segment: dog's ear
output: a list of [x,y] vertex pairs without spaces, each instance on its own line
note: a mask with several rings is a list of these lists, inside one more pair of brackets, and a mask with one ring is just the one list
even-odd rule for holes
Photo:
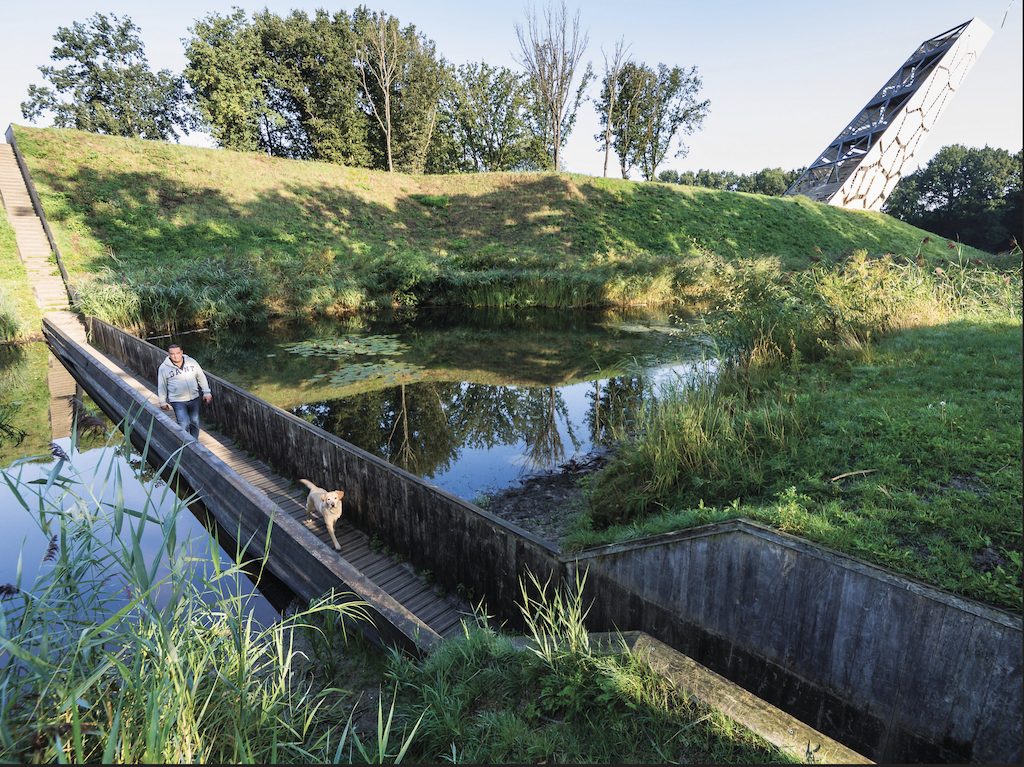
[[344,497],[344,491],[338,491],[338,495],[339,499],[343,497]]

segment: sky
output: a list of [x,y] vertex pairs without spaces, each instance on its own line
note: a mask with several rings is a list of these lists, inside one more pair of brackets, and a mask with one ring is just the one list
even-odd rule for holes
[[[799,168],[813,161],[922,42],[977,16],[995,33],[929,136],[918,147],[917,164],[924,165],[943,145],[991,146],[1015,153],[1022,148],[1024,0],[861,0],[857,3],[745,0],[588,0],[577,5],[569,0],[570,11],[579,8],[581,25],[590,38],[583,62],[591,61],[599,74],[618,39],[627,42],[632,60],[650,65],[696,66],[704,84],[700,96],[711,100],[709,116],[700,131],[683,139],[690,150],[685,157],[668,157],[659,170],[728,170],[746,174],[768,167]],[[249,5],[242,0],[177,0],[159,3],[128,0],[37,0],[19,3],[4,0],[0,23],[0,131],[10,123],[28,124],[19,111],[30,84],[47,85],[37,67],[49,64],[57,27],[85,21],[95,13],[129,16],[140,29],[151,68],[180,72],[185,68],[184,43],[194,22],[214,12],[226,16],[236,4],[251,14],[265,7],[283,16],[293,9],[351,10],[360,3],[293,0],[267,0]],[[433,39],[440,54],[455,65],[477,60],[518,69],[515,24],[524,20],[526,5],[519,0],[387,0],[378,7]],[[585,101],[563,154],[568,171],[602,176],[604,156],[593,136],[600,130],[594,106]],[[211,145],[206,135],[183,137],[183,143]],[[608,175],[617,175],[614,152]],[[588,95],[597,96],[596,82]]]

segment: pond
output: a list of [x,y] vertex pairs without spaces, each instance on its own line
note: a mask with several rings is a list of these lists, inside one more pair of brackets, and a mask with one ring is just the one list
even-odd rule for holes
[[[179,502],[164,480],[133,450],[125,450],[122,437],[40,343],[29,349],[0,351],[0,404],[10,418],[5,421],[8,430],[0,434],[4,476],[0,483],[0,519],[5,534],[0,539],[0,586],[16,583],[20,567],[22,589],[28,589],[40,573],[50,541],[32,514],[16,498],[15,491],[34,509],[39,507],[37,497],[58,461],[55,452],[68,458],[59,474],[71,480],[70,486],[91,510],[102,504],[108,509],[116,500],[118,483],[112,478],[118,472],[125,509],[146,511],[163,520]],[[175,522],[178,542],[191,540],[199,573],[208,577],[214,572],[209,558],[210,534],[204,509],[196,503],[180,511]],[[243,577],[232,592],[249,599],[248,611],[262,626],[276,622],[291,595],[269,578],[258,589]],[[152,523],[145,528],[139,544],[148,562],[155,554],[163,539],[159,526]],[[223,530],[216,535],[223,544],[224,560],[233,556],[233,543]],[[87,428],[81,428],[74,445],[70,435],[71,410]],[[74,502],[74,496],[66,495],[59,506],[67,510]],[[45,497],[59,498],[59,487],[52,487]],[[59,395],[49,396],[46,382]]]
[[242,330],[191,333],[149,339],[164,348],[175,340],[207,370],[353,444],[470,501],[532,475],[551,472],[567,462],[608,448],[639,407],[653,396],[660,382],[700,369],[706,356],[698,319],[649,309],[593,312],[560,312],[540,310],[472,310],[447,308],[307,324],[277,324]]

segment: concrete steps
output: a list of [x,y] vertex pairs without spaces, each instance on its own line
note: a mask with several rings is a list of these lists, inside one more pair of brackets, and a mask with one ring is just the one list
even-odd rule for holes
[[43,226],[35,211],[11,145],[4,143],[0,145],[0,201],[15,232],[19,256],[24,265],[38,306],[45,312],[68,310],[69,306],[67,291],[54,258]]

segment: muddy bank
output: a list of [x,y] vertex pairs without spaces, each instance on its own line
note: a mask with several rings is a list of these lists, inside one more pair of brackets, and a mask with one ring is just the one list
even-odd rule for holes
[[599,471],[610,460],[611,454],[607,451],[571,459],[552,473],[527,477],[508,489],[486,496],[486,510],[548,541],[562,551],[563,542],[578,515],[588,507],[581,481]]

